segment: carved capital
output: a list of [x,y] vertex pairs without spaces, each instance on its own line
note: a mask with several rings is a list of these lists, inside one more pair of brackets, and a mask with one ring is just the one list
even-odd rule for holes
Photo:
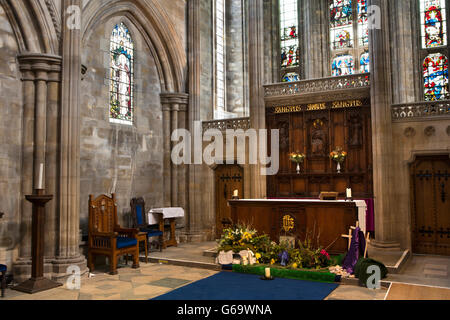
[[61,74],[62,58],[59,56],[44,54],[27,54],[23,55],[19,55],[18,58],[19,63],[19,67],[22,73],[22,81],[44,81],[59,82],[61,79]]

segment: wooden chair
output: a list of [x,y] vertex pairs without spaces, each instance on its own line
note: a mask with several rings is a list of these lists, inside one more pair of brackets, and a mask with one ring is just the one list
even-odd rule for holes
[[159,224],[157,225],[151,226],[148,224],[146,211],[145,208],[145,200],[141,197],[139,198],[133,198],[130,203],[132,215],[134,223],[134,227],[139,229],[143,233],[147,233],[147,243],[149,238],[154,237],[158,237],[159,240],[158,243],[160,251],[161,252],[164,245],[164,222],[162,213],[159,219]]
[[117,274],[117,265],[119,257],[125,255],[133,255],[133,268],[139,268],[139,258],[138,229],[128,229],[122,228],[118,225],[117,208],[115,193],[111,198],[103,195],[94,200],[92,195],[89,196],[89,233],[88,256],[88,265],[91,272],[95,269],[94,263],[96,255],[103,255],[109,257],[110,269],[110,274],[114,275]]

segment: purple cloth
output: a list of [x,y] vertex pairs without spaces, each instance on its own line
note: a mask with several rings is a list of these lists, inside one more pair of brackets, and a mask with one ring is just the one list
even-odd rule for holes
[[345,258],[343,262],[343,269],[347,271],[350,274],[354,274],[354,269],[361,255],[363,255],[365,250],[365,244],[364,234],[360,228],[356,228],[353,233],[352,236],[350,249]]

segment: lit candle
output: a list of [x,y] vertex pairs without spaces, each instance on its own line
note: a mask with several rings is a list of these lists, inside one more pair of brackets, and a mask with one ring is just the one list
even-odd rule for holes
[[351,188],[347,188],[347,198],[352,198],[352,189]]
[[265,271],[265,277],[267,278],[271,278],[271,272],[270,268],[266,268]]
[[238,197],[239,195],[239,191],[237,190],[235,190],[233,195],[234,197]]
[[44,164],[42,163],[40,164],[39,179],[38,188],[36,189],[41,190],[43,189],[43,178]]

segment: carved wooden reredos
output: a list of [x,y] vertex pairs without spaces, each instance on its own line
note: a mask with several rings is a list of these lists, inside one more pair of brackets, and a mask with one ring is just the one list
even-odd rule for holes
[[[356,90],[336,90],[329,94],[325,92],[317,92],[314,96],[301,94],[297,91],[290,94],[284,93],[290,88],[288,84],[279,84],[280,89],[284,86],[285,90],[270,90],[270,94],[266,94],[266,115],[267,129],[280,129],[280,169],[278,175],[267,177],[267,185],[268,197],[318,197],[321,191],[338,191],[341,197],[345,195],[346,188],[352,188],[354,197],[367,198],[373,197],[372,141],[371,112],[369,94],[369,82]],[[348,152],[348,157],[343,166],[341,174],[337,172],[336,163],[330,160],[329,154],[338,147]],[[307,157],[299,175],[296,171],[296,165],[290,161],[289,156],[293,152],[303,152]],[[278,92],[274,97],[273,92]]]

